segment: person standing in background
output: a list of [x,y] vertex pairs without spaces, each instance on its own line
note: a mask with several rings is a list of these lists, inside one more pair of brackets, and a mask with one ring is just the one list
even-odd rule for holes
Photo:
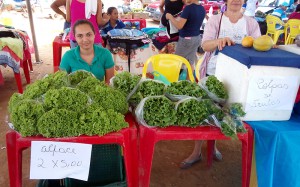
[[298,0],[290,0],[293,1],[289,4],[291,4],[288,10],[287,11],[287,12],[291,12],[290,13],[295,11],[296,8],[299,3]]
[[177,34],[179,33],[174,34],[170,34],[170,26],[168,20],[166,18],[166,14],[168,13],[172,15],[173,16],[178,14],[182,11],[184,4],[183,0],[161,0],[160,3],[159,8],[162,15],[161,20],[161,24],[165,27],[167,28],[167,32],[169,33],[171,39],[172,38],[179,35]]
[[197,60],[196,55],[197,50],[201,42],[200,29],[206,14],[206,12],[203,6],[199,4],[198,0],[186,0],[186,5],[178,19],[173,16],[172,14],[168,13],[166,13],[166,19],[171,21],[174,26],[178,29],[179,29],[179,39],[176,48],[175,54],[183,57],[187,59],[191,65],[192,69],[195,62]]
[[[226,12],[220,14],[211,16],[205,26],[202,41],[202,47],[205,52],[203,61],[201,64],[200,71],[201,79],[208,75],[214,75],[217,61],[218,51],[220,51],[225,47],[229,47],[236,44],[241,44],[242,40],[245,36],[251,36],[254,38],[261,36],[260,29],[258,23],[255,19],[245,16],[241,12],[241,8],[244,3],[244,0],[224,0],[227,6]],[[203,141],[195,141],[195,145],[192,154],[187,157],[181,164],[181,168],[185,169],[190,167],[196,163],[202,160],[202,156],[201,149]],[[213,156],[214,160],[220,161],[224,158],[217,148],[215,143]]]
[[294,11],[291,15],[290,13],[289,19],[299,19],[300,21],[300,4],[298,4],[295,10],[295,13]]
[[[100,35],[98,27],[102,22],[102,4],[101,0],[66,0],[66,20],[70,22],[71,22],[70,38],[70,42],[71,48],[77,47],[77,43],[75,39],[72,27],[77,20],[86,19],[91,22],[94,27],[95,33],[95,40],[94,40],[96,45],[102,45],[103,41]],[[94,11],[96,8],[96,14]],[[92,12],[90,15],[90,11]],[[93,10],[89,9],[92,8]]]
[[253,17],[253,19],[255,15],[255,11],[258,5],[258,0],[247,0],[245,9],[244,14],[245,15],[251,17]]
[[64,6],[65,8],[66,6],[66,0],[57,0],[53,1],[53,2],[50,7],[51,7],[53,11],[62,16],[63,16],[63,17],[65,20],[63,30],[68,29],[66,28],[70,28],[71,24],[70,22],[66,21],[66,13],[61,10],[60,7]]

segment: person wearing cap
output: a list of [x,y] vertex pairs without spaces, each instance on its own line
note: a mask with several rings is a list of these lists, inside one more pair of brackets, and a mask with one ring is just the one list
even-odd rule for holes
[[[278,17],[284,22],[285,22],[289,19],[288,18],[286,15],[286,13],[285,13],[289,6],[290,5],[286,2],[283,2],[280,6],[273,11],[271,15]],[[281,30],[284,29],[284,26],[280,25],[281,24],[276,24],[276,28],[277,30]]]

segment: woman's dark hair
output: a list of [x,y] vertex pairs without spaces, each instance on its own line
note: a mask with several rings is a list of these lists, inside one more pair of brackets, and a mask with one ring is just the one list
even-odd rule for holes
[[300,12],[300,5],[299,3],[296,7],[295,12]]
[[117,9],[116,7],[109,7],[107,10],[107,14],[111,15],[114,10],[118,10]]
[[73,26],[73,30],[72,30],[75,35],[75,29],[77,26],[86,24],[90,26],[94,34],[95,34],[95,31],[93,26],[91,22],[85,19],[81,19],[83,20],[77,20]]

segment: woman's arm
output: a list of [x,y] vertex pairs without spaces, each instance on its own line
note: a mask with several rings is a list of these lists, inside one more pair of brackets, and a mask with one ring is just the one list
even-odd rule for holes
[[71,1],[73,0],[66,0],[66,21],[70,22],[71,20],[70,15],[71,17],[70,9]]
[[179,28],[179,30],[183,28],[183,27],[187,21],[188,20],[180,17],[176,18],[175,18],[169,13],[166,14],[166,19],[171,21],[178,30]]
[[97,12],[96,16],[97,22],[98,25],[102,25],[103,24],[102,21],[103,17],[102,19],[102,4],[101,0],[98,0],[97,5]]
[[110,83],[110,79],[114,76],[114,66],[110,68],[105,70],[105,80],[106,84],[109,84]]
[[160,3],[159,8],[162,15],[164,12],[165,0],[160,0]]
[[202,43],[202,47],[204,51],[208,51],[211,52],[217,49],[217,47],[220,52],[226,45],[229,46],[236,44],[228,37],[223,37],[225,38],[220,38],[216,39],[208,40]]

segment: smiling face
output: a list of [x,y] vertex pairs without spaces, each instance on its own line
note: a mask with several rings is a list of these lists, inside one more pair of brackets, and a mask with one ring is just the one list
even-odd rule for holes
[[85,49],[91,49],[89,48],[93,47],[95,36],[93,30],[89,24],[79,24],[81,25],[77,25],[74,30],[76,31],[74,33],[76,41],[80,47],[80,48]]
[[240,11],[243,4],[244,4],[244,0],[227,0],[227,10],[234,11]]

